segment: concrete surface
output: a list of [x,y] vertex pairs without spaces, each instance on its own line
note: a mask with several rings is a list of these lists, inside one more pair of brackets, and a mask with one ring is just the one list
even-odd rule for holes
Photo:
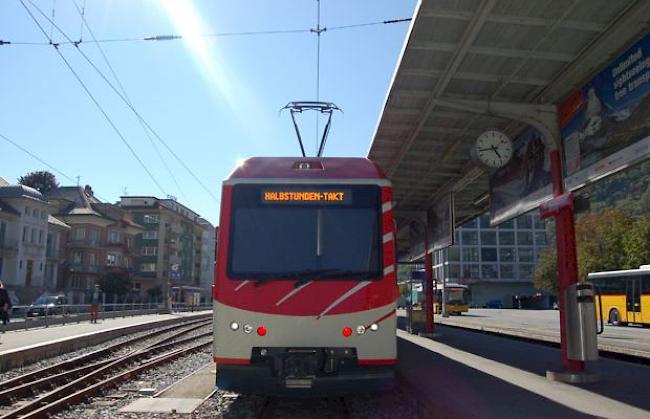
[[[468,313],[457,316],[443,317],[439,315],[434,316],[435,323],[472,329],[555,343],[559,343],[559,310],[523,310],[501,309],[470,309]],[[598,336],[598,344],[600,350],[636,356],[650,359],[650,328],[644,328],[637,326],[618,327],[605,324],[604,334]],[[398,316],[406,317],[406,310],[398,310]]]
[[142,398],[137,400],[118,410],[121,412],[157,413],[167,413],[190,414],[199,406],[203,403],[204,399],[171,398]]
[[210,363],[155,395],[155,397],[164,398],[199,398],[203,399],[209,396],[216,388],[216,370],[214,361]]

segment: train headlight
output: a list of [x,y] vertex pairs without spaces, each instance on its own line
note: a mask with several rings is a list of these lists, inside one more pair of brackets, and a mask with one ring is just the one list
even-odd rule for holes
[[249,324],[245,324],[243,327],[243,329],[244,333],[249,334],[253,331],[253,326],[252,326]]
[[373,323],[372,325],[371,323],[370,330],[373,331],[377,331],[379,329],[379,325],[377,323]]
[[361,325],[359,325],[358,327],[357,325],[356,332],[359,336],[360,335],[364,334],[366,330],[365,326]]
[[233,322],[230,323],[230,329],[233,331],[235,331],[239,329],[239,325],[238,323],[233,321]]

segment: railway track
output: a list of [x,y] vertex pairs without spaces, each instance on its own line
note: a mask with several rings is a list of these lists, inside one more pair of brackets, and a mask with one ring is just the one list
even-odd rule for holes
[[[166,328],[123,342],[114,346],[89,353],[0,383],[0,405],[6,406],[4,410],[0,410],[0,418],[35,418],[53,414],[97,394],[103,389],[129,379],[148,369],[152,368],[208,346],[212,340],[212,330],[188,337],[182,337],[211,323],[202,320]],[[123,355],[111,356],[116,350],[173,331],[175,329],[182,329]]]

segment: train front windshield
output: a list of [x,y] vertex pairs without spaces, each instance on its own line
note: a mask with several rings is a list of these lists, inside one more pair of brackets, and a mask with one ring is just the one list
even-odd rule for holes
[[265,280],[270,279],[297,279],[301,280],[344,279],[371,280],[380,278],[382,274],[381,248],[382,250],[380,187],[367,185],[289,186],[267,185],[235,185],[233,189],[228,268],[228,276],[232,279]]

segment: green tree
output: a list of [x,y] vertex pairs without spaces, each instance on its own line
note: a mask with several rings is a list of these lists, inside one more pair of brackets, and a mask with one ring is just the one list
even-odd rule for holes
[[99,281],[100,287],[105,294],[110,295],[122,296],[126,294],[131,288],[131,279],[129,275],[125,273],[118,271],[111,271],[106,273],[101,277]]
[[558,295],[558,287],[557,254],[554,247],[548,247],[542,251],[539,257],[538,264],[534,273],[534,286],[539,289],[543,290],[555,295]]
[[644,264],[650,264],[650,215],[646,215],[646,216],[636,221],[625,235],[623,240],[625,255],[625,263],[623,268],[630,269],[635,269]]
[[632,220],[630,216],[619,210],[611,210],[600,213],[585,215],[576,226],[576,233],[579,279],[584,279],[588,273],[593,272],[622,269],[626,262],[626,256],[624,248],[624,238],[633,225]]
[[54,189],[58,188],[59,185],[56,179],[55,175],[48,171],[34,171],[20,177],[17,181],[22,185],[31,187],[35,189],[44,194]]

